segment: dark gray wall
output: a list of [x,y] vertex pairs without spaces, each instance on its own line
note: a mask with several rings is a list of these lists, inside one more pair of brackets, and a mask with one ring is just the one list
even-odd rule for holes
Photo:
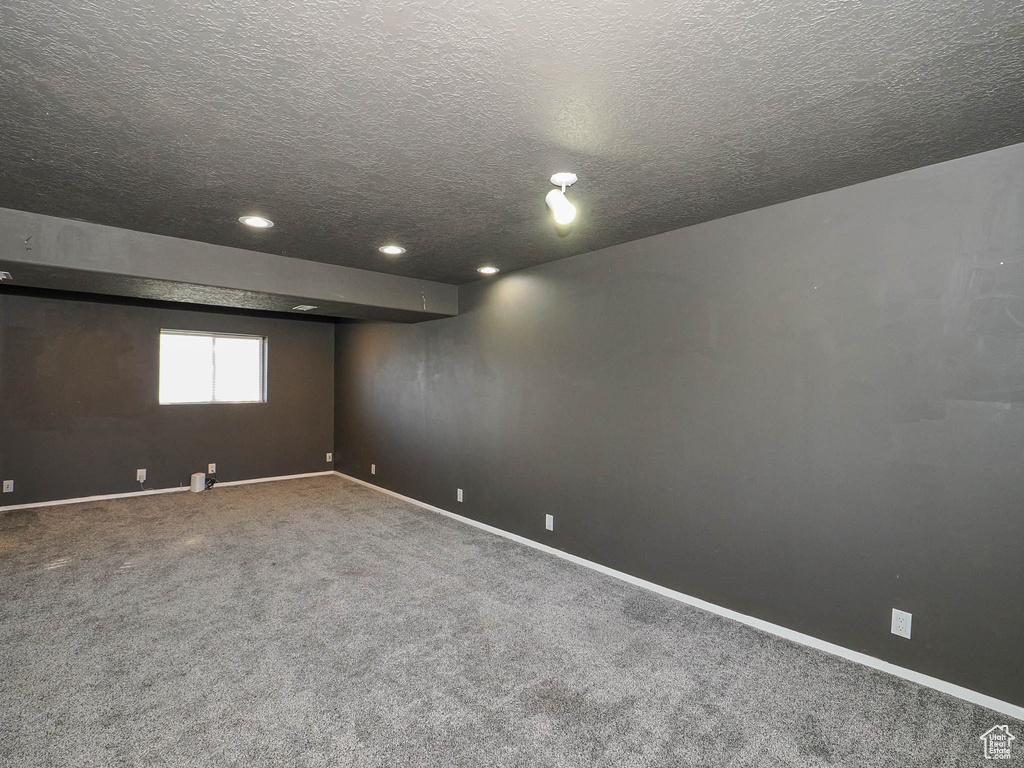
[[[0,495],[0,506],[47,500],[140,490],[134,476],[137,468],[148,469],[147,489],[187,486],[192,472],[205,472],[208,463],[216,462],[220,481],[328,470],[325,453],[332,450],[333,368],[333,323],[186,310],[0,292],[0,478],[15,480],[15,493]],[[268,402],[253,404],[158,405],[159,332],[162,327],[203,331],[260,334],[268,337]]]
[[[1024,273],[1024,144],[581,255],[461,289],[460,317],[415,325],[341,324],[336,331],[336,467],[343,472],[701,598],[1023,705],[1024,669],[1019,658],[1024,621]],[[914,613],[912,641],[889,634],[891,607]],[[556,515],[555,532],[544,532],[544,513]],[[456,503],[456,487],[465,488],[465,503]]]

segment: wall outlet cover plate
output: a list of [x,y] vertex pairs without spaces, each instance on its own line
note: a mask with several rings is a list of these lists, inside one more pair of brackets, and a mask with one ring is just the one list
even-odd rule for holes
[[893,608],[892,613],[891,632],[899,636],[909,639],[911,638],[912,614],[898,609]]

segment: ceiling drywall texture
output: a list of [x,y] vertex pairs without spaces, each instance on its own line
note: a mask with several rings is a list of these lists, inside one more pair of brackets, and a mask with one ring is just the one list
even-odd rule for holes
[[[646,0],[588,3],[539,0],[397,2],[393,3],[217,0],[78,0],[6,0],[0,8],[0,206],[457,284],[478,278],[474,268],[486,262],[511,270],[713,218],[1024,140],[1024,5],[1018,0],[876,0],[782,0],[778,2]],[[579,223],[567,237],[556,234],[542,204],[550,173],[565,169],[581,176],[570,195],[582,208]],[[247,230],[235,218],[249,212],[265,213],[278,224],[267,232]],[[380,257],[375,247],[395,240],[410,249],[402,259]]]

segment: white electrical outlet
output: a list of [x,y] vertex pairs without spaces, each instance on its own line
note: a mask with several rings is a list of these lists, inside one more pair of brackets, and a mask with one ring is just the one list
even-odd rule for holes
[[375,475],[376,473],[376,466],[375,464],[371,464],[371,475]]
[[545,524],[546,530],[550,531],[554,531],[554,516],[550,514],[545,514]]
[[137,482],[144,483],[146,479],[147,475],[147,469],[137,469]]
[[463,494],[463,489],[459,488],[457,490],[457,500],[458,502],[462,502],[464,501]]
[[904,611],[892,608],[891,631],[892,633],[910,640],[911,636],[912,614]]
[[3,493],[8,493],[13,492],[14,488],[14,480],[4,480],[3,483]]
[[328,462],[332,462],[333,460],[333,453],[331,452],[327,452],[326,455],[326,461]]
[[208,474],[216,474],[216,463],[211,463],[209,464],[208,465]]

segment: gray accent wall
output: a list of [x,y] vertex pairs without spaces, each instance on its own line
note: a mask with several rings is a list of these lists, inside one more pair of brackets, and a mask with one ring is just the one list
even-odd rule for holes
[[[338,324],[336,335],[336,466],[341,472],[736,610],[1023,706],[1024,563],[1024,145],[1018,145],[584,254],[461,288],[459,317],[406,326],[375,323]],[[913,612],[913,639],[901,639],[888,631],[892,607]],[[555,531],[544,531],[544,514],[555,515]]]
[[[333,323],[89,300],[58,294],[46,296],[19,294],[0,288],[0,478],[15,480],[15,492],[0,495],[0,506],[139,490],[135,469],[147,468],[146,488],[188,486],[191,472],[205,472],[209,463],[216,462],[220,481],[330,470],[325,454],[333,450]],[[244,404],[158,405],[159,337],[160,328],[265,335],[268,341],[267,403]]]

